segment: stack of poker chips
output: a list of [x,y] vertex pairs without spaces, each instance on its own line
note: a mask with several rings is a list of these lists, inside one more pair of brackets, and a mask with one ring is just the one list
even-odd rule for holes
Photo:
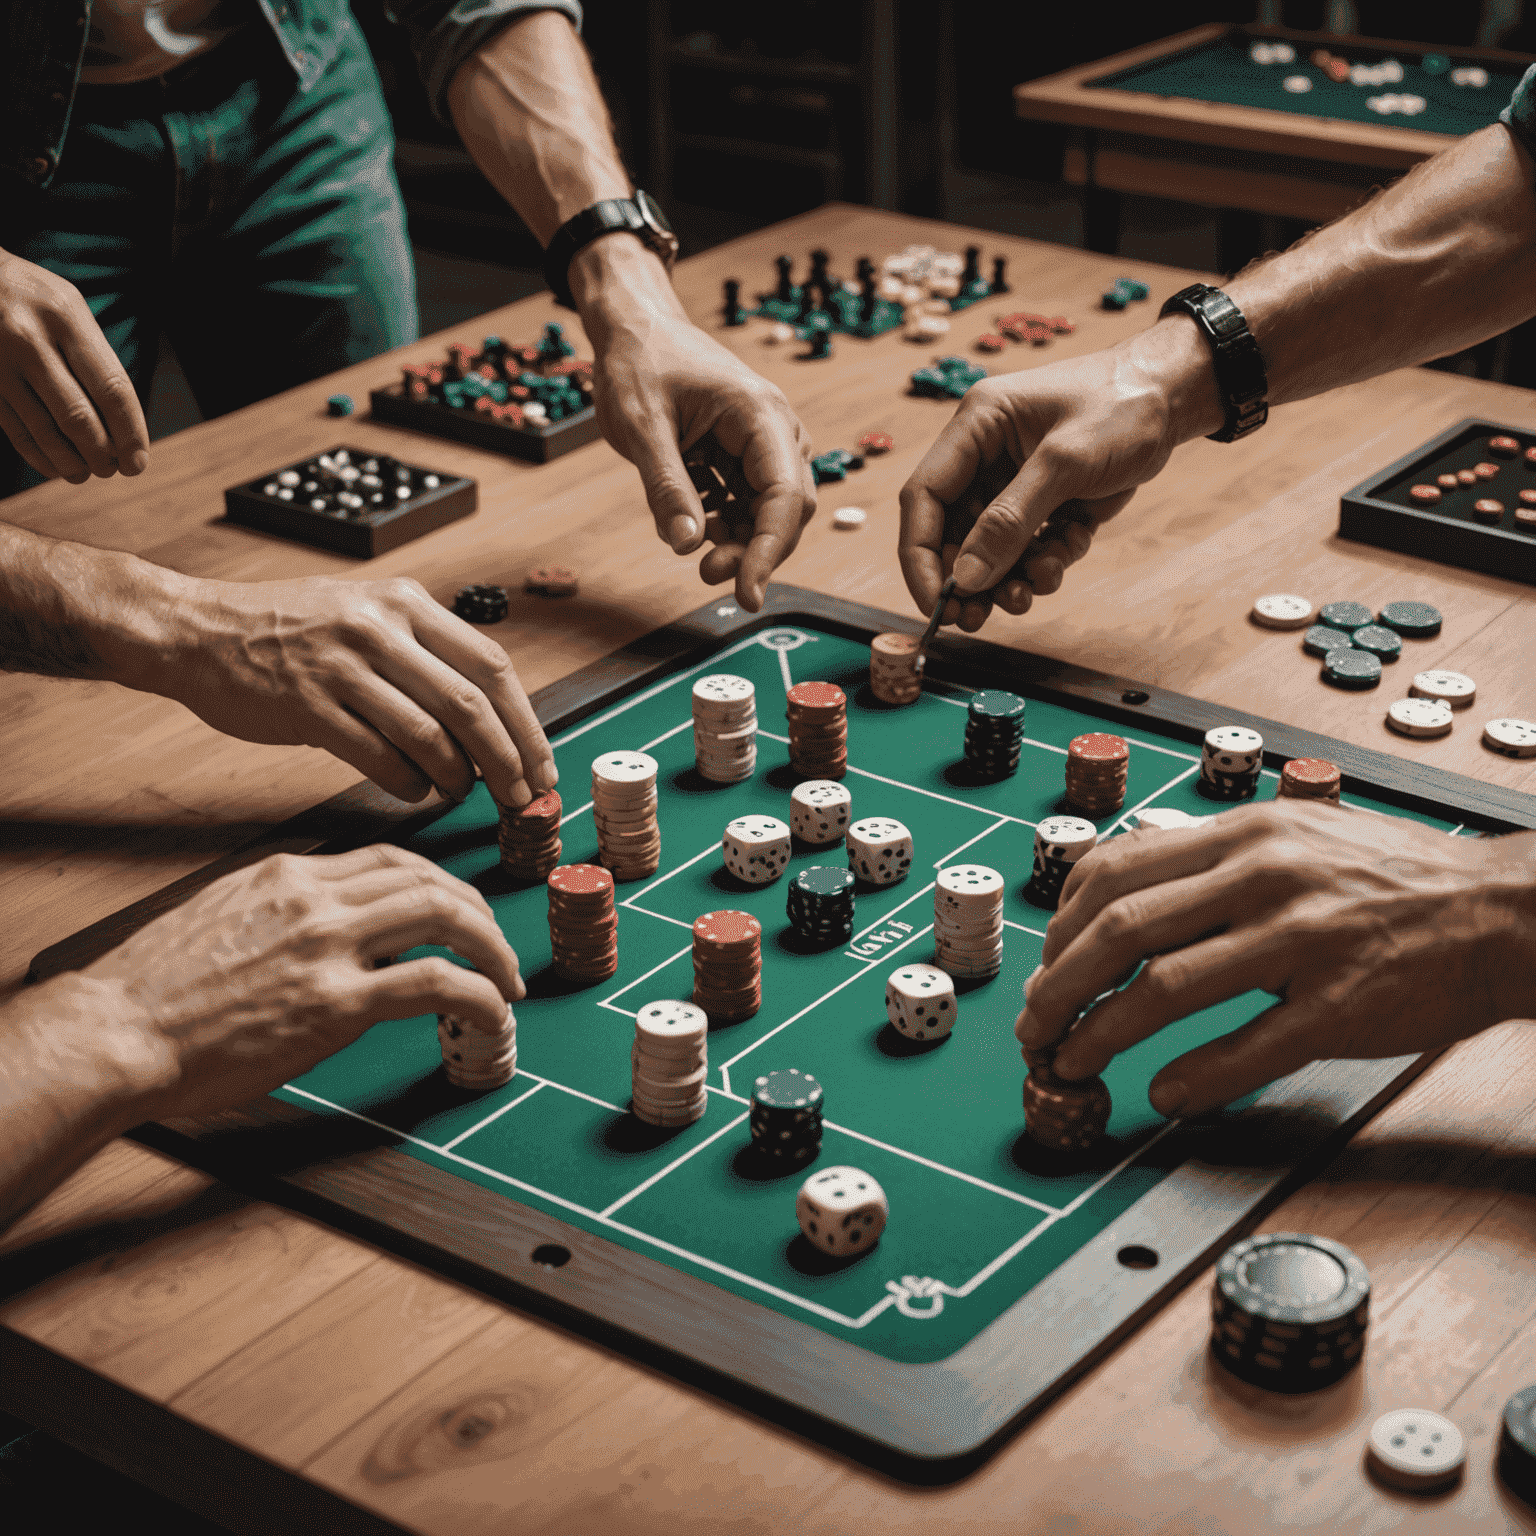
[[552,790],[535,798],[520,810],[505,806],[500,807],[498,838],[502,868],[514,879],[525,881],[544,881],[560,860],[562,843],[559,835],[562,807],[559,791]]
[[912,835],[904,824],[892,818],[870,816],[852,824],[847,831],[847,844],[850,867],[859,878],[872,885],[885,886],[899,882],[910,871],[914,850]]
[[657,760],[642,752],[619,751],[603,754],[592,762],[592,802],[601,860],[617,881],[630,881],[654,874],[660,862],[661,837],[657,823]]
[[604,980],[617,972],[617,919],[614,901],[614,880],[609,870],[590,863],[555,867],[548,876],[549,910],[548,916],[554,969],[565,980],[588,983]]
[[696,766],[701,776],[716,783],[736,783],[751,777],[755,771],[757,723],[754,686],[750,680],[730,674],[712,674],[698,679],[691,692]]
[[981,778],[998,779],[1009,776],[1017,770],[1020,758],[1026,704],[1022,697],[1004,690],[984,689],[974,694],[970,700],[964,738],[964,757]]
[[692,1003],[666,999],[643,1006],[637,1014],[635,1038],[631,1053],[632,1073],[632,1108],[637,1118],[657,1127],[675,1127],[694,1123],[706,1109],[707,1046],[708,1024],[706,1012]]
[[1217,1264],[1213,1290],[1211,1352],[1221,1365],[1248,1383],[1279,1392],[1302,1393],[1332,1385],[1348,1373],[1363,1355],[1369,1318],[1370,1279],[1363,1263],[1344,1245],[1309,1233],[1257,1234],[1231,1246]]
[[831,780],[807,780],[797,785],[791,793],[791,829],[794,837],[810,845],[819,847],[834,844],[843,838],[848,828],[851,815],[851,792],[843,785]]
[[1321,800],[1339,804],[1341,791],[1341,770],[1334,764],[1321,758],[1300,758],[1287,761],[1283,766],[1277,790],[1277,798]]
[[955,978],[988,978],[996,975],[1001,967],[1003,951],[1003,902],[1006,882],[998,871],[981,865],[963,864],[941,869],[935,883],[934,912],[935,955],[937,966]]
[[736,1023],[755,1015],[761,1006],[761,924],[749,914],[734,910],[721,910],[703,914],[692,924],[695,985],[692,1001],[715,1023]]
[[777,880],[786,868],[791,852],[791,828],[776,818],[758,815],[748,815],[732,819],[725,827],[722,839],[723,860],[727,870],[739,879],[754,885],[765,885]]
[[1027,1135],[1035,1144],[1057,1152],[1083,1152],[1095,1145],[1105,1133],[1113,1106],[1107,1086],[1099,1076],[1069,1082],[1056,1074],[1053,1067],[1054,1050],[1025,1055],[1029,1068],[1021,1093]]
[[827,866],[811,866],[797,873],[788,888],[786,912],[789,921],[797,935],[815,945],[828,947],[849,942],[853,932],[856,878],[852,870]]
[[790,764],[797,772],[808,778],[841,779],[847,770],[847,732],[846,697],[841,688],[827,682],[808,682],[794,685],[788,690],[786,716],[788,723]]
[[1024,895],[1034,905],[1050,910],[1057,908],[1065,880],[1074,865],[1096,846],[1098,833],[1092,822],[1074,816],[1051,816],[1037,823],[1032,874]]
[[887,633],[876,636],[871,644],[870,673],[870,686],[877,699],[887,704],[902,705],[914,702],[921,694],[921,680],[917,669],[920,641],[918,637],[899,633]]
[[485,1091],[503,1086],[513,1079],[517,1062],[516,1021],[512,1008],[508,1004],[502,1027],[488,1034],[468,1021],[449,1014],[438,1014],[438,1036],[446,1077],[456,1087],[471,1091]]
[[1508,1488],[1527,1503],[1536,1504],[1536,1385],[1525,1387],[1511,1396],[1504,1405],[1497,1463],[1498,1472]]
[[492,584],[473,584],[460,589],[455,595],[453,610],[458,617],[472,623],[487,625],[499,623],[506,618],[509,610],[508,593],[503,586]]
[[1065,800],[1070,810],[1092,820],[1099,820],[1119,812],[1124,804],[1128,777],[1129,747],[1124,738],[1109,733],[1095,732],[1078,736],[1069,743],[1065,769]]
[[787,1171],[809,1162],[819,1152],[822,1138],[823,1088],[813,1075],[793,1068],[766,1073],[755,1080],[750,1113],[751,1143],[760,1155]]
[[1200,764],[1199,789],[1206,797],[1221,801],[1235,802],[1252,798],[1257,790],[1261,774],[1264,743],[1260,733],[1244,727],[1223,726],[1210,729],[1205,736]]

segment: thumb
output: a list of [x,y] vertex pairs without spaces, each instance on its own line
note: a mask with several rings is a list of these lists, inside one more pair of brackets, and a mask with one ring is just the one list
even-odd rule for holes
[[699,494],[694,488],[669,422],[655,422],[650,429],[633,435],[631,457],[640,475],[649,507],[659,535],[678,555],[685,555],[699,548],[704,539],[705,517]]
[[953,569],[960,593],[973,594],[991,589],[1013,568],[1046,518],[1072,494],[1059,473],[1054,473],[1038,452],[1025,461],[1018,474],[987,505],[964,540]]

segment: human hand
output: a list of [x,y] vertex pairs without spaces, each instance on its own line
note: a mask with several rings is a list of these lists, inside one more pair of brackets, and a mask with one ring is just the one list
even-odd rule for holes
[[[608,239],[596,242],[571,263],[572,288],[594,351],[594,383],[598,420],[608,441],[638,468],[659,535],[680,555],[713,544],[700,561],[700,576],[711,586],[735,579],[737,602],[750,612],[759,610],[770,575],[794,549],[816,506],[810,439],[781,391],[688,321],[659,262],[634,241]],[[744,529],[705,511],[683,463],[683,452],[712,430],[721,447],[738,460],[755,494],[749,506],[750,528]]]
[[[1015,1032],[1028,1054],[1056,1047],[1053,1070],[1071,1080],[1098,1075],[1114,1055],[1186,1016],[1257,988],[1281,1000],[1249,1023],[1168,1063],[1153,1079],[1148,1098],[1166,1116],[1197,1114],[1230,1102],[1317,1059],[1384,1057],[1436,1049],[1530,1010],[1536,963],[1536,835],[1484,840],[1453,837],[1420,824],[1322,804],[1273,803],[1229,810],[1194,828],[1130,833],[1102,844],[1074,867],[1046,935],[1042,968],[1031,980]],[[1079,1011],[1145,959],[1135,979],[1079,1017]]]
[[319,577],[262,583],[196,581],[159,572],[165,591],[157,604],[166,636],[112,669],[121,681],[175,698],[220,731],[254,743],[318,746],[345,760],[402,800],[419,801],[435,786],[449,799],[461,799],[473,788],[477,764],[496,803],[519,807],[558,782],[551,750],[506,651],[434,601],[417,581],[404,578],[358,582]]
[[[413,853],[381,844],[338,856],[274,856],[223,878],[149,925],[79,974],[99,1018],[132,1032],[143,1050],[132,1054],[154,1115],[200,1115],[242,1103],[299,1076],[380,1021],[436,1012],[453,1013],[487,1032],[502,1026],[508,1004],[526,996],[517,960],[480,893]],[[376,963],[422,944],[444,945],[472,963],[474,971],[434,956],[375,969]]]
[[900,560],[909,591],[923,614],[931,614],[948,574],[957,577],[957,594],[946,607],[944,621],[975,632],[995,605],[1016,616],[1028,612],[1034,596],[1058,591],[1067,567],[1087,553],[1094,531],[1126,505],[1137,487],[1158,473],[1177,443],[1203,429],[1216,402],[1208,358],[1192,324],[1176,318],[1114,349],[988,379],[974,384],[901,492]]
[[41,475],[81,484],[93,475],[138,474],[147,466],[149,438],[144,416],[132,385],[77,287],[48,270],[0,249],[0,427],[22,458]]

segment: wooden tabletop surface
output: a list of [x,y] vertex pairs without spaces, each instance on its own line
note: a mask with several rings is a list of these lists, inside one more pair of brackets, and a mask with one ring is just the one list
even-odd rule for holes
[[[39,1422],[240,1531],[380,1529],[543,1536],[913,1532],[1536,1531],[1536,1516],[1501,1490],[1490,1471],[1502,1402],[1534,1378],[1536,1038],[1513,1022],[1449,1051],[1264,1225],[1318,1231],[1350,1244],[1371,1269],[1374,1319],[1364,1367],[1332,1392],[1286,1401],[1213,1376],[1204,1359],[1208,1277],[1198,1279],[971,1476],[945,1488],[913,1489],[711,1396],[290,1211],[244,1198],[200,1173],[127,1142],[109,1146],[0,1243],[0,1407]],[[1536,765],[1494,757],[1479,746],[1479,721],[1497,714],[1536,716],[1536,614],[1530,589],[1337,540],[1338,494],[1464,415],[1536,428],[1536,399],[1522,390],[1412,369],[1281,410],[1244,444],[1188,444],[1107,530],[1062,593],[1022,620],[996,619],[987,636],[1520,788],[1536,789]],[[506,582],[517,592],[502,638],[531,690],[694,608],[705,598],[694,569],[654,538],[634,471],[602,443],[540,468],[370,424],[326,420],[324,398],[341,389],[361,399],[395,367],[378,359],[160,443],[139,480],[41,488],[4,504],[6,519],[223,579],[414,574],[441,600],[469,580]],[[220,738],[178,706],[109,686],[0,676],[0,987],[14,992],[33,953],[352,783],[355,773],[309,749],[258,748]],[[1015,347],[988,366],[1023,369],[1099,347],[1150,323],[1160,299],[1199,275],[836,205],[684,262],[677,283],[693,316],[784,388],[823,450],[886,428],[898,447],[823,493],[823,512],[783,571],[784,579],[908,614],[894,555],[898,488],[949,413],[946,404],[904,396],[904,376],[931,354],[897,338],[837,342],[830,362],[763,345],[761,324],[726,332],[717,318],[722,278],[768,287],[774,254],[826,246],[839,270],[918,240],[1008,254],[1013,294],[956,317],[946,351],[961,351],[1006,308],[1073,315],[1078,333],[1041,350]],[[481,512],[365,566],[221,523],[222,488],[342,441],[466,472],[480,480]],[[1381,723],[1396,687],[1361,697],[1327,690],[1295,642],[1246,621],[1252,597],[1270,589],[1368,602],[1424,597],[1445,611],[1445,631],[1398,666],[1449,664],[1479,680],[1474,714],[1442,741],[1402,741]],[[1449,1411],[1469,1438],[1468,1471],[1458,1491],[1430,1501],[1380,1490],[1360,1469],[1364,1435],[1376,1414],[1402,1404]],[[417,360],[489,331],[521,339],[560,314],[541,296],[404,351]],[[522,570],[556,556],[581,566],[581,597],[563,603],[520,596]],[[1132,269],[1152,285],[1152,299],[1117,315],[1096,309],[1098,292]],[[827,512],[847,502],[870,510],[862,532],[834,532]]]

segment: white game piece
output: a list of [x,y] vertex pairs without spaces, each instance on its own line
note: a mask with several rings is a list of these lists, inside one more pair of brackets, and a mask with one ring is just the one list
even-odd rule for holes
[[726,715],[755,698],[755,688],[750,680],[731,674],[709,674],[698,679],[693,685],[692,696],[694,713],[708,712],[712,715]]
[[1458,672],[1440,669],[1432,669],[1415,674],[1410,691],[1412,697],[1442,700],[1455,709],[1467,708],[1475,701],[1476,685],[1471,678]]
[[1037,843],[1048,857],[1070,863],[1076,862],[1096,846],[1098,837],[1097,829],[1093,823],[1082,818],[1064,815],[1059,815],[1046,818],[1036,825]]
[[840,530],[855,530],[864,526],[867,520],[867,514],[864,509],[852,506],[837,508],[833,515],[833,526]]
[[269,497],[277,497],[279,490],[279,485],[274,481],[266,483],[263,487],[263,494]]
[[1253,621],[1261,626],[1278,630],[1292,630],[1304,628],[1311,624],[1316,610],[1310,600],[1296,594],[1274,593],[1261,596],[1254,603],[1251,614]]
[[690,1002],[668,999],[655,1001],[642,1006],[636,1017],[636,1039],[643,1049],[655,1054],[672,1057],[687,1057],[707,1047],[708,1019],[704,1010]]
[[722,844],[725,867],[736,877],[754,885],[765,885],[777,880],[787,866],[791,850],[791,834],[789,826],[776,818],[758,815],[749,815],[733,819],[724,828]]
[[281,486],[292,488],[301,485],[301,476],[297,471],[291,469],[283,471],[276,476],[277,483]]
[[1136,825],[1138,830],[1154,829],[1167,830],[1201,825],[1207,818],[1194,816],[1172,807],[1148,807],[1136,813]]
[[1251,44],[1249,52],[1250,58],[1254,63],[1265,66],[1278,62],[1275,56],[1273,46],[1265,41],[1256,41]]
[[950,321],[937,315],[923,314],[905,328],[905,334],[908,339],[923,341],[932,340],[947,333],[950,328]]
[[781,322],[773,324],[764,339],[766,343],[776,345],[787,344],[795,339],[795,333],[794,328],[786,323]]
[[438,1014],[438,1036],[446,1077],[454,1086],[471,1091],[484,1091],[503,1086],[515,1076],[517,1060],[516,1019],[510,1004],[500,1029],[486,1033],[466,1021],[449,1014]]
[[1484,746],[1501,755],[1514,758],[1525,758],[1536,757],[1536,723],[1512,718],[1499,718],[1486,722],[1482,738]]
[[890,1206],[878,1182],[865,1172],[849,1166],[836,1166],[813,1173],[804,1183],[796,1196],[796,1216],[803,1233],[814,1245],[834,1256],[860,1253],[872,1247],[886,1227]]
[[951,910],[988,910],[999,904],[1006,883],[1000,872],[985,866],[966,864],[947,867],[939,872],[936,882],[936,898]]
[[1282,41],[1271,44],[1271,57],[1274,63],[1288,64],[1293,62],[1295,58],[1295,49],[1289,44]]
[[1232,726],[1213,727],[1206,733],[1202,755],[1202,768],[1208,763],[1217,771],[1227,774],[1243,773],[1258,768],[1262,764],[1263,739],[1261,734],[1248,728]]
[[807,780],[797,785],[791,795],[791,828],[794,836],[814,846],[823,846],[837,842],[845,835],[851,818],[851,794],[847,787],[833,780]]
[[938,967],[924,964],[911,964],[892,972],[886,982],[885,999],[889,1022],[905,1037],[916,1040],[947,1038],[957,1020],[958,1010],[952,977]]
[[1311,79],[1303,75],[1293,75],[1285,78],[1282,83],[1284,88],[1287,92],[1299,94],[1311,91],[1313,87]]
[[913,857],[913,838],[907,827],[898,820],[882,817],[870,817],[851,824],[846,833],[850,867],[858,877],[871,884],[882,886],[893,884],[904,878],[910,869]]
[[1395,59],[1388,59],[1377,66],[1379,75],[1384,83],[1401,83],[1404,78],[1404,70],[1401,62]]
[[1417,738],[1432,738],[1445,736],[1453,729],[1454,718],[1451,706],[1440,699],[1410,698],[1395,701],[1389,708],[1385,722],[1391,729],[1402,735]]
[[1470,66],[1451,69],[1449,78],[1453,84],[1464,87],[1483,88],[1487,86],[1489,77],[1486,70],[1480,67]]
[[981,865],[954,865],[940,871],[935,881],[934,922],[935,957],[940,968],[955,977],[986,978],[996,975],[1001,967],[1004,947],[1003,901],[1006,883],[1000,872]]
[[1427,104],[1425,97],[1414,94],[1404,94],[1399,97],[1399,111],[1409,115],[1417,115],[1426,110]]
[[1433,1410],[1411,1408],[1391,1411],[1378,1418],[1371,1427],[1366,1456],[1367,1464],[1373,1475],[1388,1486],[1407,1491],[1430,1492],[1451,1486],[1460,1476],[1466,1459],[1464,1436],[1455,1423]]

